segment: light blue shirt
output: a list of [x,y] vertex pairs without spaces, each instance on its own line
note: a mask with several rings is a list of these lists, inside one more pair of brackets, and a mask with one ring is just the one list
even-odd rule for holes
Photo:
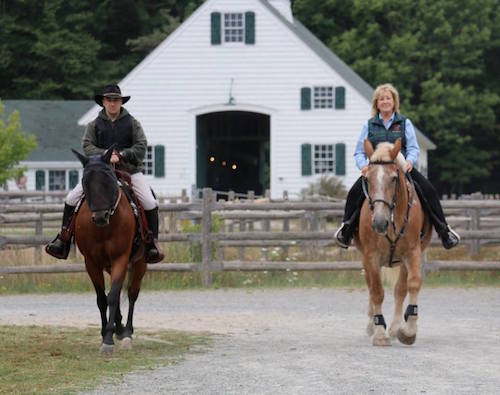
[[[406,150],[406,160],[410,161],[413,167],[415,166],[418,159],[420,150],[418,144],[414,127],[411,121],[407,118],[405,122]],[[363,127],[356,146],[354,154],[357,167],[361,170],[365,166],[367,166],[369,162],[364,150],[364,141],[368,136],[368,120]],[[394,119],[394,112],[388,122],[382,121],[387,129],[389,129]],[[380,114],[377,115],[380,119]]]

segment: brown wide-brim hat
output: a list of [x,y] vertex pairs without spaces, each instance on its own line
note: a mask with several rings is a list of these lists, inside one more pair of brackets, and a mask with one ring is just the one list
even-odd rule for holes
[[95,102],[102,107],[103,107],[103,97],[117,98],[121,98],[122,100],[122,104],[125,104],[130,98],[130,96],[122,96],[120,88],[118,85],[108,85],[103,88],[103,93],[94,96]]

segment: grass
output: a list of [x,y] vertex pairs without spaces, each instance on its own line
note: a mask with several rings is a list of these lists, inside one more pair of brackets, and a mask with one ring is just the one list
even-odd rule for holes
[[190,351],[194,346],[206,345],[209,341],[209,336],[201,334],[197,335],[171,331],[140,332],[134,340],[133,350],[119,350],[110,356],[99,356],[100,336],[98,327],[82,329],[59,327],[10,326],[0,326],[0,349],[2,353],[0,360],[0,393],[32,394],[37,393],[66,394],[75,393],[81,390],[89,390],[102,383],[116,382],[128,372],[151,369],[180,361],[185,353]]

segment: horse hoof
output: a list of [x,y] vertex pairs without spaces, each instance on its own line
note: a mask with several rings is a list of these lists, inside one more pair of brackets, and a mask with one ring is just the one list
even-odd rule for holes
[[391,325],[389,328],[388,333],[390,337],[391,338],[393,339],[397,337],[397,334],[400,328],[400,324],[396,324],[398,325]]
[[124,337],[121,341],[120,345],[120,349],[127,350],[131,350],[132,348],[132,338],[130,337]]
[[416,334],[411,336],[407,336],[406,333],[405,335],[402,329],[399,329],[397,332],[397,337],[400,342],[406,345],[411,345],[415,342],[416,338]]
[[108,344],[102,343],[101,347],[100,348],[100,353],[103,354],[107,354],[105,355],[112,354],[114,351],[114,345],[112,344]]
[[374,336],[372,341],[374,346],[392,346],[390,338],[386,337],[376,337]]

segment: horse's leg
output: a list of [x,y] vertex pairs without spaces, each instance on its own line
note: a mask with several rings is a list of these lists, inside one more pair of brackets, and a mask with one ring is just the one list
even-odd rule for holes
[[403,304],[407,294],[407,282],[408,272],[405,264],[402,264],[399,268],[400,270],[398,279],[394,287],[394,299],[395,307],[393,320],[389,328],[389,337],[395,337],[399,328],[403,321]]
[[123,336],[124,327],[122,323],[122,318],[123,318],[121,313],[120,304],[118,304],[117,310],[115,316],[115,327],[114,334],[115,332],[115,337],[120,340]]
[[408,279],[409,303],[404,315],[405,322],[402,324],[397,332],[397,336],[400,341],[405,344],[412,344],[415,342],[417,329],[418,296],[422,283],[420,268],[421,264],[421,250],[418,248],[413,251],[409,261]]
[[[371,300],[371,296],[369,294],[368,301],[368,323],[366,329],[368,336],[372,336],[374,333],[374,322],[373,318],[374,314],[374,309],[373,304]],[[371,287],[371,284],[370,271],[365,270],[365,279],[368,289],[369,291]]]
[[104,333],[107,322],[107,300],[105,292],[105,284],[103,272],[94,265],[88,261],[86,261],[86,269],[89,276],[93,284],[96,293],[97,301],[97,305],[99,309],[101,318],[101,336],[104,337]]
[[104,332],[103,343],[101,347],[101,352],[106,353],[114,351],[114,345],[113,338],[116,315],[119,308],[120,296],[121,289],[124,281],[127,266],[128,258],[119,257],[121,258],[115,260],[112,264],[111,273],[111,288],[107,298],[109,310],[109,319]]
[[365,258],[364,259],[364,266],[369,278],[370,288],[369,286],[370,300],[373,307],[373,313],[374,332],[372,340],[373,344],[377,346],[391,346],[390,339],[386,334],[386,325],[382,313],[382,305],[384,297],[384,290],[382,284],[380,272],[380,268],[377,263]]
[[142,261],[135,264],[131,273],[130,285],[128,290],[129,306],[127,321],[123,334],[123,340],[121,346],[123,348],[132,348],[132,336],[134,331],[133,326],[133,316],[135,303],[138,297],[143,276],[146,272],[147,268],[147,264]]

